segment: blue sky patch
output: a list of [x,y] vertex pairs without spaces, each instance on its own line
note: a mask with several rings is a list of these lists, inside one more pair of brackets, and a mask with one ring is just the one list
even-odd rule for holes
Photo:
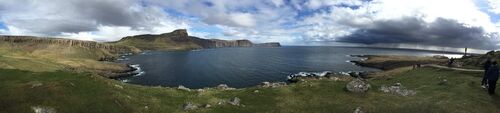
[[3,22],[0,21],[0,29],[8,29]]

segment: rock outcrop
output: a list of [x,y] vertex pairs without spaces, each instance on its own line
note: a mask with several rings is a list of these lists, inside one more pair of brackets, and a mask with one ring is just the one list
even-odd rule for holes
[[382,85],[380,89],[380,91],[384,92],[385,93],[390,93],[395,95],[406,96],[412,96],[416,94],[416,91],[407,89],[407,88],[401,85],[401,83],[397,83],[391,86],[388,86]]
[[359,93],[364,93],[368,91],[371,87],[372,86],[365,81],[366,80],[360,79],[356,79],[350,82],[346,85],[346,89],[350,92]]

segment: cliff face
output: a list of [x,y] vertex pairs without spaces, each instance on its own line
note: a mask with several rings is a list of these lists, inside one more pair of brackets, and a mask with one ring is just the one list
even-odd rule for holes
[[254,46],[259,47],[281,47],[280,43],[276,42],[268,42],[270,43],[266,43],[254,44]]
[[150,50],[187,50],[192,49],[211,48],[234,47],[251,47],[255,46],[268,47],[280,47],[279,43],[275,43],[255,44],[248,40],[230,40],[208,39],[204,39],[196,37],[189,36],[185,29],[180,29],[174,31],[170,33],[166,33],[158,35],[142,35],[132,36],[126,37],[116,43],[128,45],[137,47],[141,49]]
[[105,43],[101,43],[90,41],[73,40],[69,39],[49,38],[44,38],[28,36],[0,36],[0,42],[6,42],[11,45],[17,46],[22,45],[38,46],[43,45],[52,46],[73,47],[79,47],[91,49],[102,49],[114,54],[120,54],[132,52],[135,53],[141,51],[137,49],[136,48],[118,45],[107,44]]

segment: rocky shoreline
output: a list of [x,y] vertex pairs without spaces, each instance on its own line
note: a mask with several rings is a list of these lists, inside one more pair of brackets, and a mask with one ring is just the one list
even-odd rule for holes
[[364,67],[368,67],[375,68],[383,70],[390,70],[402,67],[412,66],[416,65],[433,64],[439,64],[447,62],[448,59],[446,58],[439,57],[435,56],[431,57],[423,57],[411,56],[391,55],[349,55],[352,57],[358,57],[363,59],[356,61],[348,61],[353,63],[356,65]]
[[[293,74],[287,76],[287,79],[283,82],[271,82],[265,81],[255,87],[269,87],[273,88],[276,87],[285,86],[291,83],[295,83],[302,82],[307,80],[311,80],[330,79],[335,81],[342,80],[348,80],[354,78],[360,78],[367,79],[369,74],[374,72],[358,71],[336,72],[326,71],[321,72],[301,72]],[[107,78],[123,81],[121,82],[128,82],[128,78],[145,74],[145,73],[142,69],[139,64],[126,64],[129,69],[125,71],[115,73]],[[201,88],[197,90],[204,89],[209,89],[213,88],[227,90],[238,89],[240,88],[232,88],[225,84],[221,84],[215,87]],[[118,59],[114,59],[114,61],[127,60],[127,56],[134,55],[132,54],[122,54]],[[177,87],[171,87],[176,88],[182,90],[191,91],[191,89],[181,85]],[[354,57],[366,57],[360,61],[366,60],[369,55],[348,55]],[[354,63],[359,61],[349,61]]]

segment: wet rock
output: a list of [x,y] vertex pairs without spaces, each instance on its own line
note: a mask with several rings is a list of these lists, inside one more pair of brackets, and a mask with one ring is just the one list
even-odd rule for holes
[[367,92],[370,88],[372,86],[365,81],[366,80],[360,79],[356,79],[350,82],[346,85],[346,89],[351,92],[358,93],[363,93]]
[[353,113],[364,113],[362,109],[362,107],[357,107],[354,111]]
[[180,85],[176,88],[180,90],[190,91],[192,90],[181,85]]
[[408,89],[401,85],[401,83],[397,83],[391,86],[384,86],[386,85],[381,86],[380,91],[387,93],[396,94],[394,95],[408,96],[412,96],[416,94],[416,91],[412,90],[408,90]]
[[187,104],[186,102],[183,106],[183,109],[186,110],[193,110],[198,108],[199,107],[189,102]]
[[240,105],[240,101],[242,101],[237,97],[235,97],[228,102],[228,103],[232,105],[239,106]]
[[37,113],[56,113],[56,110],[54,108],[48,107],[38,106],[34,106],[32,107],[31,107],[34,112]]

